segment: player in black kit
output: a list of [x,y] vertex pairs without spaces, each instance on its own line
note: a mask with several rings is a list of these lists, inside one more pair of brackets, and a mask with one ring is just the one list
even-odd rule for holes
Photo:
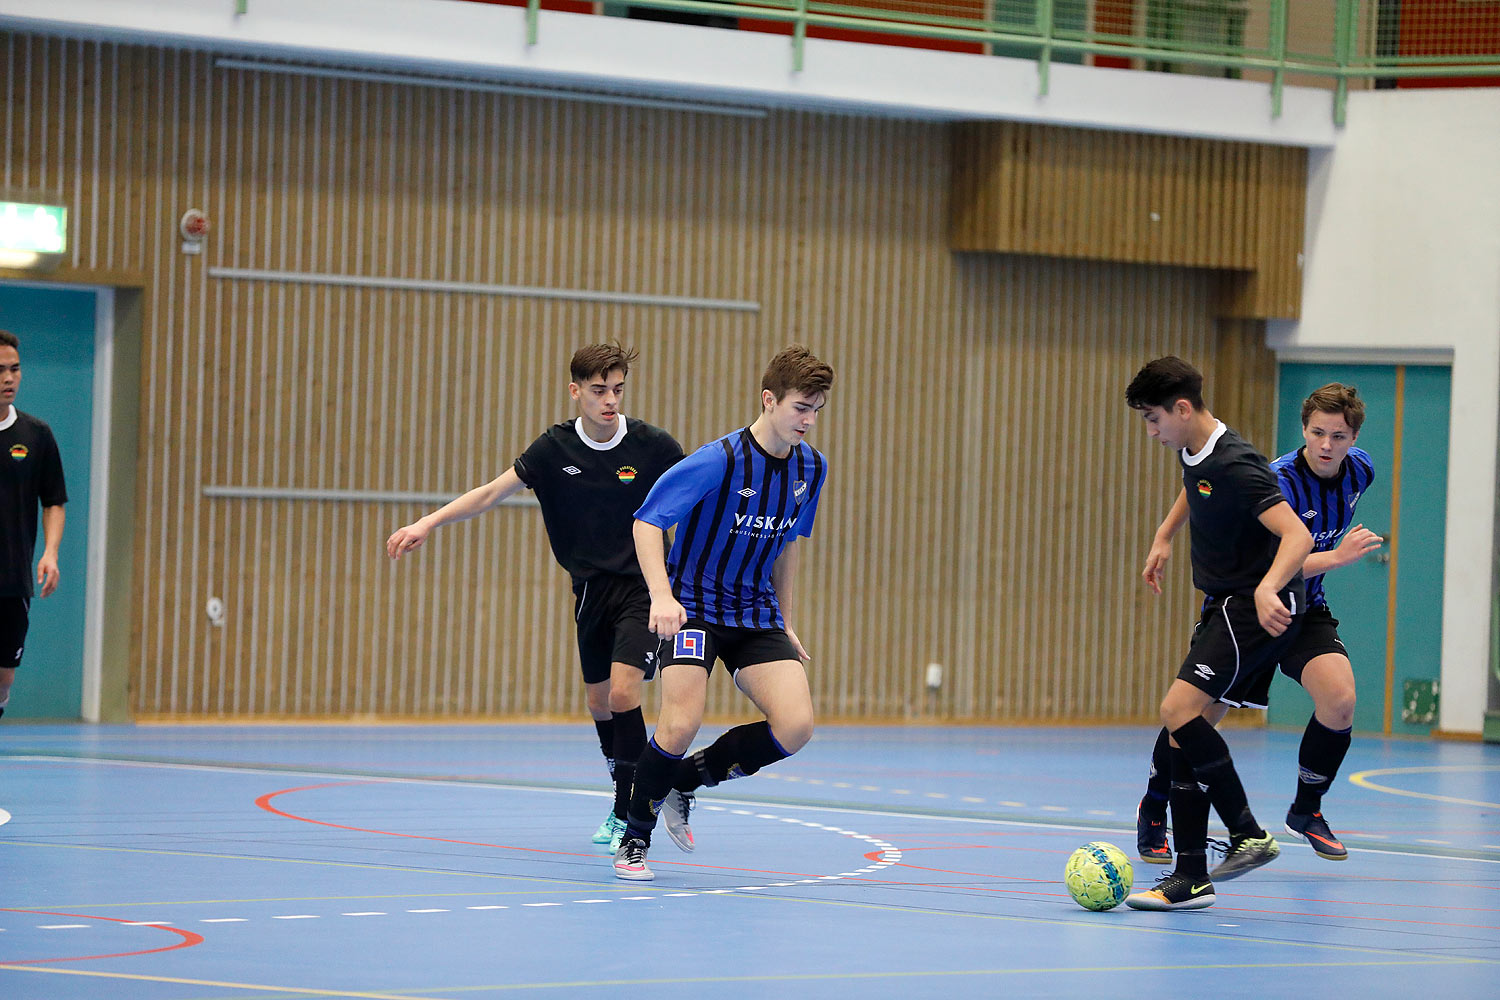
[[[63,533],[67,498],[59,449],[47,424],[13,406],[22,379],[18,337],[0,329],[0,464],[0,566],[0,715],[4,714],[17,668],[21,660],[29,626],[29,607],[36,583],[45,598],[55,591],[59,581],[58,552]],[[39,505],[45,548],[33,571]]]
[[578,405],[578,418],[550,426],[503,474],[390,535],[386,549],[393,560],[420,546],[435,527],[476,516],[528,486],[535,492],[555,557],[572,578],[578,646],[588,704],[615,787],[615,806],[593,835],[594,842],[616,848],[623,832],[635,765],[646,745],[646,731],[641,709],[641,687],[655,672],[658,640],[648,629],[650,598],[637,561],[633,536],[634,514],[660,476],[684,456],[682,448],[666,431],[621,413],[626,376],[638,353],[613,343],[583,347],[572,356],[569,392]]
[[1126,403],[1142,413],[1150,437],[1177,451],[1184,485],[1156,537],[1169,536],[1186,520],[1191,524],[1191,556],[1194,584],[1207,598],[1188,654],[1161,704],[1161,719],[1170,736],[1171,784],[1168,798],[1178,845],[1178,865],[1152,888],[1127,897],[1127,904],[1136,909],[1167,910],[1203,908],[1216,901],[1205,854],[1210,803],[1230,831],[1230,847],[1217,871],[1229,878],[1269,862],[1280,852],[1277,843],[1255,820],[1226,744],[1206,715],[1218,702],[1236,706],[1265,680],[1300,631],[1307,602],[1300,568],[1313,547],[1312,537],[1285,499],[1266,459],[1207,410],[1202,397],[1203,376],[1188,363],[1171,356],[1151,361],[1136,374],[1126,391]]

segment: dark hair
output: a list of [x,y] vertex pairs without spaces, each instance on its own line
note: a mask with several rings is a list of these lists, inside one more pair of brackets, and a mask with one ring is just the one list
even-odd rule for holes
[[570,371],[572,382],[580,384],[617,369],[628,376],[630,364],[637,360],[639,351],[632,349],[627,349],[617,341],[584,346],[576,351],[570,362]]
[[1146,410],[1155,407],[1169,408],[1179,399],[1184,399],[1196,410],[1205,408],[1202,393],[1203,375],[1190,364],[1177,357],[1170,355],[1153,360],[1139,370],[1128,386],[1125,395],[1127,404],[1133,409]]
[[0,329],[0,346],[7,346],[15,349],[19,352],[19,338],[14,334],[6,330]]
[[762,381],[762,389],[771,391],[778,403],[791,391],[796,391],[808,396],[828,393],[834,381],[834,372],[831,366],[819,359],[805,346],[793,343],[772,358],[765,371]]
[[1337,383],[1329,383],[1316,390],[1307,397],[1302,406],[1301,419],[1304,428],[1314,412],[1341,414],[1352,432],[1357,435],[1365,417],[1365,406],[1355,387]]

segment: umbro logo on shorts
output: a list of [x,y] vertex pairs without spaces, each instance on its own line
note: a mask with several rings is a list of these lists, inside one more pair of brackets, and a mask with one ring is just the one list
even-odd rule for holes
[[1206,664],[1198,663],[1195,672],[1201,679],[1208,680],[1212,679],[1214,675],[1214,671]]
[[564,467],[562,471],[570,475],[576,475],[581,474],[581,470],[574,466],[570,465]]

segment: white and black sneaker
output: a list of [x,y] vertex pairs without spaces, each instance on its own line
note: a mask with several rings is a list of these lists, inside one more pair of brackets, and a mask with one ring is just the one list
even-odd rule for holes
[[654,879],[654,872],[645,864],[648,846],[645,840],[632,837],[623,840],[615,855],[613,864],[616,878],[633,881],[648,881]]
[[695,803],[695,796],[691,792],[686,793],[673,789],[667,795],[663,802],[659,815],[666,831],[674,843],[684,852],[692,852],[695,847],[695,840],[689,821],[690,813]]

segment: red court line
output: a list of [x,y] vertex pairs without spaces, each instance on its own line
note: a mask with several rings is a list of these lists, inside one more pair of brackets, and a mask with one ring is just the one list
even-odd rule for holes
[[[283,789],[264,794],[254,801],[257,806],[283,818],[355,832],[467,846],[472,846],[572,858],[602,859],[605,855],[577,852],[566,852],[445,838],[354,826],[315,819],[288,812],[271,804],[271,799],[295,792],[335,787],[371,784],[392,784],[378,781],[340,781]],[[664,861],[653,859],[653,863],[683,869],[696,869],[713,872],[728,872],[786,878],[817,878],[809,874]]]
[[[191,947],[203,943],[204,938],[197,933],[173,927],[152,924],[147,926],[152,930],[167,931],[181,936],[183,941],[163,947],[118,953],[43,959],[28,959],[8,960],[6,964],[18,965],[25,964],[30,965],[139,956]],[[136,923],[124,919],[48,911],[8,908],[0,908],[0,912],[25,913],[128,924]]]

